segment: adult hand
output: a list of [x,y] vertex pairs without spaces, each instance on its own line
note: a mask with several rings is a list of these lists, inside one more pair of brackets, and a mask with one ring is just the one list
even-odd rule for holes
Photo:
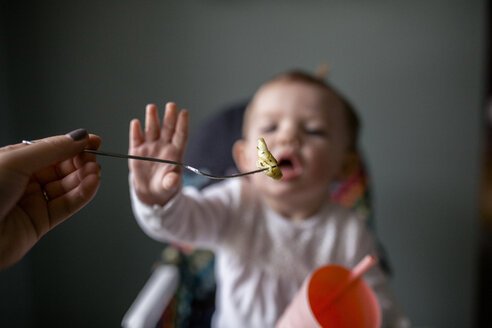
[[43,235],[87,204],[94,196],[99,186],[100,178],[100,169],[96,161],[95,155],[81,152],[84,148],[93,149],[98,149],[102,140],[97,136],[88,134],[86,130],[78,129],[66,135],[61,135],[38,140],[34,143],[29,145],[21,143],[0,148],[0,270],[20,260],[27,252]]
[[[130,122],[130,139],[129,154],[133,155],[149,157],[182,162],[188,136],[188,113],[185,109],[178,113],[178,108],[176,104],[172,103],[167,103],[163,120],[161,127],[156,105],[147,105],[146,110],[145,135],[142,131],[139,120],[135,119]],[[149,205],[157,204],[162,205],[166,204],[174,195],[180,187],[181,177],[181,168],[177,166],[146,161],[140,161],[129,159],[129,168],[132,175],[132,181],[135,192],[141,201]]]

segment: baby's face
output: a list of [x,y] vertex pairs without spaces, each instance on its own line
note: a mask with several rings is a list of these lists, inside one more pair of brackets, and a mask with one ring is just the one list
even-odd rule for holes
[[246,163],[251,163],[249,168],[241,168],[254,170],[257,157],[256,142],[259,137],[264,138],[270,151],[277,160],[283,173],[283,178],[277,182],[263,174],[257,174],[251,177],[260,190],[270,196],[279,197],[295,193],[296,197],[319,197],[327,200],[330,184],[339,172],[345,153],[347,142],[343,112],[343,105],[339,97],[316,86],[300,82],[292,82],[279,81],[268,84],[258,91],[250,107],[244,131],[244,136],[246,144],[244,148]]

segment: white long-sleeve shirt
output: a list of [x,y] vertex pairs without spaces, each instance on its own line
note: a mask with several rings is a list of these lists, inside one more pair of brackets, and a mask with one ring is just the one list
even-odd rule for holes
[[[138,223],[150,237],[162,241],[191,243],[197,247],[211,249],[216,255],[217,300],[213,323],[213,327],[273,327],[308,275],[317,268],[329,264],[337,264],[351,269],[367,254],[377,255],[376,245],[364,222],[351,211],[328,202],[317,214],[301,222],[292,222],[272,210],[261,199],[247,179],[232,179],[211,186],[201,191],[187,186],[163,207],[157,205],[149,206],[141,202],[131,188],[132,205]],[[389,288],[387,277],[377,265],[364,275],[364,279],[374,290],[383,311],[383,327],[396,327],[401,317]]]

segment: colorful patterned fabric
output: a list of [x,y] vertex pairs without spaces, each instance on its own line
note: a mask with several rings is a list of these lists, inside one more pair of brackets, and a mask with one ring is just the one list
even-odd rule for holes
[[365,219],[370,227],[373,228],[371,212],[371,197],[369,185],[369,178],[364,164],[362,162],[352,174],[344,180],[334,185],[331,192],[330,197],[332,202],[354,210],[360,215],[360,217]]

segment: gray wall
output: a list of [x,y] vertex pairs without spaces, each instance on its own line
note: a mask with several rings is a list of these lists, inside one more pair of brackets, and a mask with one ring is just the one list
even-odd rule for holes
[[[321,63],[329,63],[332,68],[331,80],[356,104],[364,123],[362,138],[372,176],[378,233],[390,257],[394,272],[394,287],[398,297],[416,326],[449,327],[472,327],[474,320],[478,164],[480,145],[480,115],[482,102],[485,49],[485,1],[226,1],[86,1],[77,3],[60,1],[27,2],[7,1],[2,2],[1,77],[1,110],[2,144],[66,132],[82,126],[103,138],[103,150],[127,152],[128,122],[134,117],[143,118],[144,104],[152,102],[162,105],[170,99],[190,110],[193,127],[224,104],[249,96],[261,82],[273,74],[292,68],[313,69]],[[0,274],[0,326],[116,327],[150,273],[151,265],[160,255],[161,245],[147,238],[135,223],[130,208],[127,187],[127,164],[121,160],[100,158],[103,169],[101,189],[91,204],[42,239],[24,260]]]

